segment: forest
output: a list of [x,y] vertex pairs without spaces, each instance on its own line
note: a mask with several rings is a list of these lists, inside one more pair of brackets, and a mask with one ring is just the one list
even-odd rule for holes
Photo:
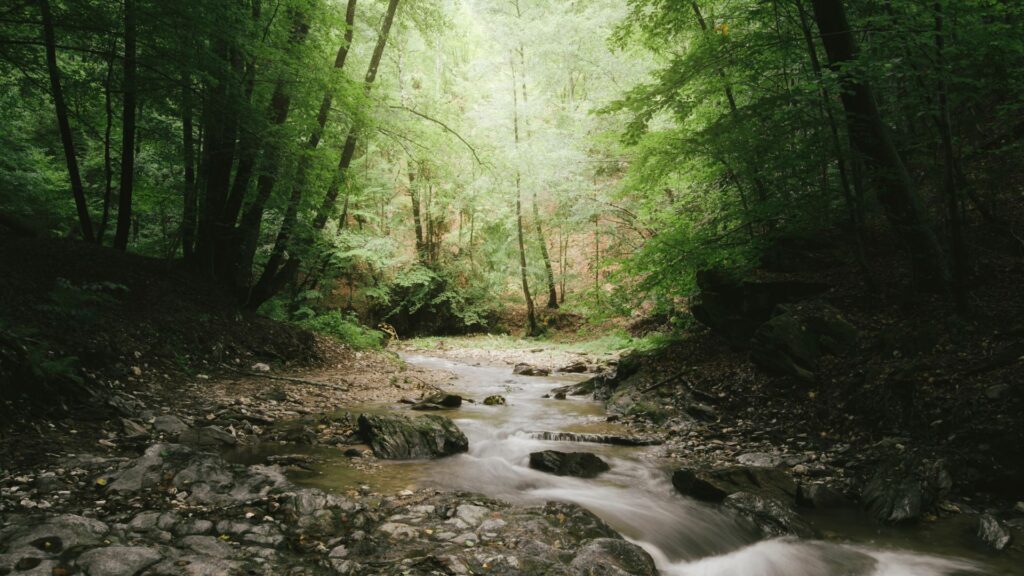
[[271,574],[904,575],[1024,574],[1024,103],[1024,4],[1014,0],[142,0],[5,0],[0,3],[0,574]]

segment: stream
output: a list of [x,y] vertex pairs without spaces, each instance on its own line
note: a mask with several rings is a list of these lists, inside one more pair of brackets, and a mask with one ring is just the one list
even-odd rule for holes
[[[508,367],[470,365],[429,356],[409,355],[404,359],[411,364],[456,374],[448,389],[477,401],[444,413],[455,421],[469,439],[469,453],[433,461],[387,462],[379,479],[356,475],[335,456],[335,463],[306,478],[294,478],[296,482],[330,489],[364,482],[383,492],[411,487],[475,492],[519,504],[534,505],[553,500],[572,502],[591,510],[630,540],[647,550],[664,576],[925,576],[1020,573],[1012,559],[991,557],[970,542],[966,524],[942,523],[929,527],[899,529],[879,527],[856,515],[818,515],[807,518],[829,538],[825,541],[791,538],[761,539],[749,525],[726,510],[678,495],[670,483],[671,463],[657,457],[657,448],[540,440],[536,432],[558,431],[629,435],[625,428],[606,421],[603,404],[589,399],[542,399],[554,387],[581,380],[570,376],[534,377],[512,375]],[[546,450],[595,452],[612,468],[594,480],[557,476],[528,468],[529,453]],[[508,406],[485,406],[479,401],[493,393],[506,397]],[[397,409],[376,405],[372,410]]]

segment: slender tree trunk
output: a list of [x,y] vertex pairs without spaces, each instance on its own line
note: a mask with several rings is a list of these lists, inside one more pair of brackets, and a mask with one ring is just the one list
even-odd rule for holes
[[832,97],[826,85],[807,13],[802,0],[796,0],[796,5],[804,38],[813,72],[818,82],[822,104],[829,126],[832,147],[835,155],[838,173],[840,177],[840,188],[849,213],[850,223],[854,231],[855,255],[865,280],[871,286],[875,285],[869,269],[865,251],[864,226],[860,204],[850,182],[844,151],[841,142],[838,124],[833,111]]
[[812,0],[815,17],[831,65],[839,77],[843,90],[841,97],[847,118],[848,129],[856,150],[870,162],[875,182],[876,193],[892,226],[910,251],[915,283],[920,287],[930,286],[945,290],[949,287],[949,274],[941,247],[925,220],[916,191],[900,155],[881,116],[869,84],[852,73],[846,65],[856,60],[857,46],[848,22],[842,0]]
[[119,195],[117,224],[114,241],[114,248],[122,251],[126,250],[132,225],[132,199],[134,180],[137,92],[136,67],[136,0],[124,0],[124,82],[121,175]]
[[417,257],[420,261],[424,261],[424,235],[421,217],[420,200],[418,192],[416,188],[416,176],[412,160],[409,159],[410,166],[408,170],[409,186],[409,192],[411,203],[415,234],[415,244]]
[[527,271],[528,271],[523,229],[521,179],[521,175],[518,160],[518,150],[520,141],[519,124],[518,98],[515,67],[514,62],[511,67],[512,71],[513,117],[514,140],[516,151],[516,174],[515,178],[516,196],[516,223],[520,270],[522,288],[527,309],[528,335],[535,336],[539,333],[534,304],[530,291]]
[[[547,277],[548,293],[548,300],[546,306],[549,310],[559,308],[557,293],[551,261],[541,222],[536,188],[532,188],[532,207],[535,231],[540,249]],[[521,42],[518,49],[521,67],[521,72],[520,76],[522,97],[524,106],[528,103],[525,48]],[[518,0],[515,4],[517,12],[517,16],[521,17]],[[524,113],[523,124],[528,124]]]
[[182,117],[183,139],[184,183],[183,205],[181,231],[182,252],[185,261],[190,263],[194,260],[197,202],[197,191],[195,169],[195,161],[191,83],[190,77],[186,71],[183,75],[182,88]]
[[111,142],[113,123],[113,113],[112,90],[114,66],[114,53],[116,49],[116,42],[111,42],[111,54],[107,61],[107,71],[104,84],[104,92],[105,114],[106,121],[105,126],[103,155],[104,153],[104,193],[102,217],[96,235],[96,242],[102,245],[109,220],[112,191],[112,181],[113,177],[112,170]]
[[[294,219],[289,223],[287,214],[270,260],[250,296],[248,306],[255,308],[268,299],[296,275],[301,264],[301,260],[296,254],[284,261],[285,252],[293,235]],[[324,228],[337,200],[338,193],[355,153],[359,126],[353,125],[349,130],[339,163],[337,173],[313,220],[314,231],[319,231]],[[364,93],[369,94],[378,70],[400,0],[390,0],[381,30],[365,76]],[[338,66],[343,65],[345,58],[339,50]],[[350,13],[354,15],[354,2],[350,6]]]
[[[339,163],[338,170],[339,178],[334,179],[331,187],[325,196],[314,221],[314,228],[318,230],[323,228],[336,202],[341,183],[344,179],[354,154],[360,126],[352,125],[350,129]],[[399,0],[390,0],[382,26],[366,75],[364,85],[364,91],[368,94],[371,89],[379,67],[398,5]]]
[[56,53],[56,44],[53,20],[49,0],[40,0],[46,57],[53,99],[73,195],[76,205],[82,237],[86,242],[93,242],[95,237],[79,170],[73,139],[62,88]]
[[959,313],[964,314],[968,310],[967,291],[967,258],[962,227],[962,202],[959,187],[958,160],[955,152],[951,124],[945,66],[945,42],[943,6],[941,0],[934,2],[935,38],[938,73],[938,96],[939,106],[937,122],[942,142],[944,169],[944,186],[947,202],[947,216],[950,228],[950,245],[952,260],[952,285],[955,304]]
[[[250,299],[258,307],[263,300],[273,295],[267,292],[277,276],[282,272],[281,268],[298,219],[298,213],[308,179],[308,172],[312,159],[312,153],[318,146],[328,119],[333,99],[332,89],[328,88],[323,96],[316,120],[316,124],[306,144],[307,153],[300,157],[298,167],[291,187],[291,191],[282,224],[279,229],[271,255],[257,284],[258,291],[255,298],[250,294]],[[340,73],[346,63],[354,33],[354,21],[357,0],[349,0],[346,12],[346,25],[345,38],[336,55],[334,66],[335,74]]]

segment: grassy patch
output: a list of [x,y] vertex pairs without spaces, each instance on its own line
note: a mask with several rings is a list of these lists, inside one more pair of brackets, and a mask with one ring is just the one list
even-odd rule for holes
[[303,327],[334,338],[356,350],[378,349],[382,348],[384,337],[382,332],[368,328],[360,324],[354,317],[345,315],[338,311],[333,311],[328,313],[312,317],[297,323]]

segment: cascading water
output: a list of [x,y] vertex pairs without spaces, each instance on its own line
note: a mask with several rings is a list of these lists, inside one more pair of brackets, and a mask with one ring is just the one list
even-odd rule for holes
[[[566,382],[557,379],[513,376],[504,368],[474,366],[426,356],[407,356],[408,362],[457,374],[451,388],[476,399],[497,393],[506,397],[508,406],[463,405],[460,411],[449,413],[470,440],[470,453],[430,463],[421,469],[421,485],[476,492],[518,503],[537,504],[552,500],[568,501],[586,507],[650,553],[663,575],[696,576],[932,576],[993,573],[976,561],[878,547],[791,538],[762,540],[744,523],[722,509],[677,495],[651,449],[542,440],[537,439],[537,431],[621,432],[605,422],[601,403],[576,399],[561,401],[541,397],[553,387]],[[555,476],[528,468],[529,453],[545,449],[594,452],[610,464],[611,470],[592,480]]]

